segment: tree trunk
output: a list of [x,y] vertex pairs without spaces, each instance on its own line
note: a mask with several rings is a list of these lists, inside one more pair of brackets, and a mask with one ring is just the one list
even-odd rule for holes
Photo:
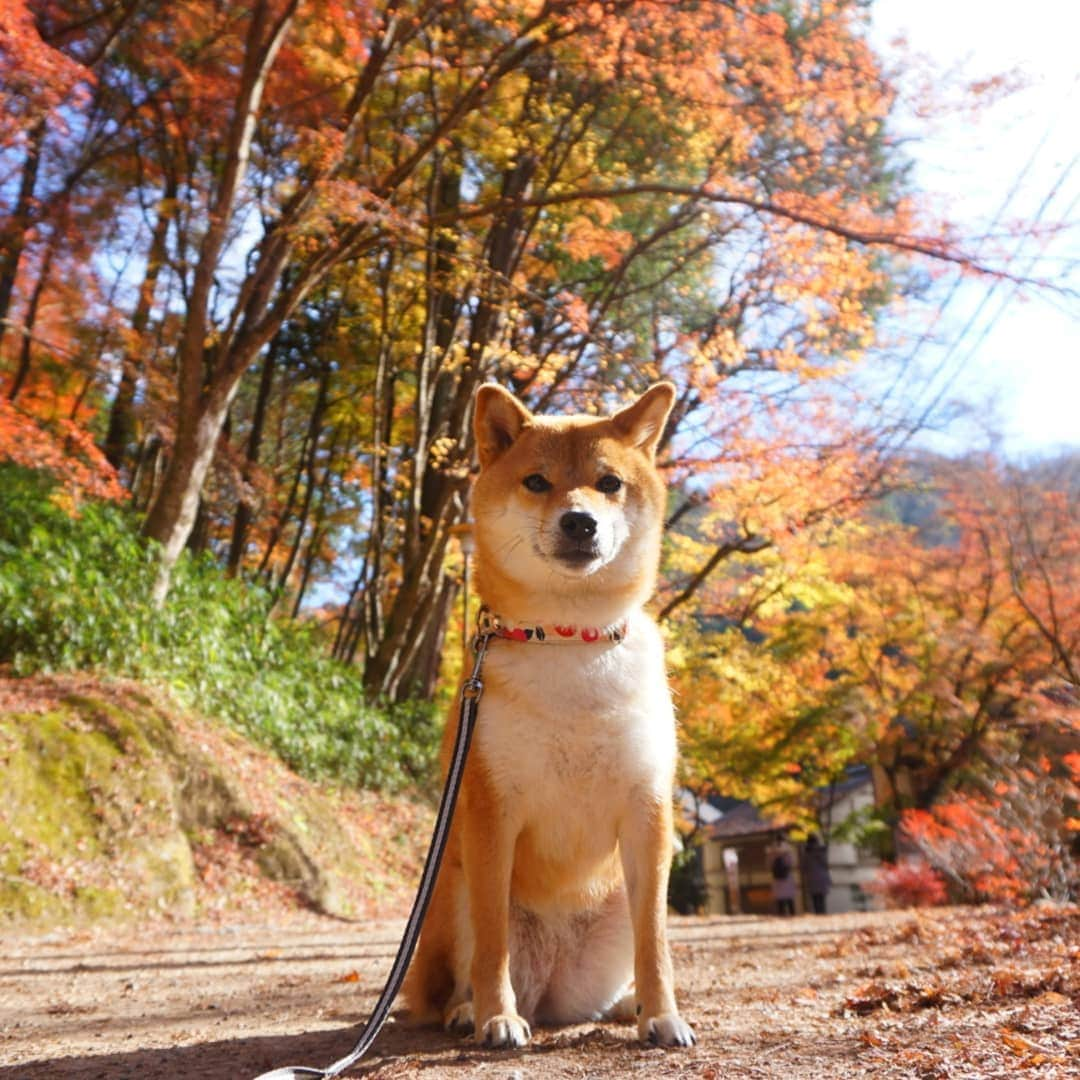
[[142,535],[161,544],[161,559],[159,571],[152,593],[153,602],[160,607],[168,594],[172,570],[184,547],[195,523],[202,489],[215,453],[217,443],[231,400],[231,395],[198,403],[198,412],[187,423],[184,413],[180,415],[176,437],[160,488],[144,523]]
[[168,229],[175,213],[177,186],[175,177],[170,175],[159,203],[143,280],[140,287],[137,305],[131,319],[131,326],[137,342],[134,350],[125,350],[122,362],[120,381],[111,407],[108,426],[103,447],[105,457],[114,468],[119,470],[124,462],[135,431],[134,404],[140,370],[140,353],[144,346],[144,337],[151,313],[159,275],[167,254]]
[[318,556],[326,519],[327,492],[333,475],[333,460],[336,450],[336,440],[328,453],[318,493],[318,504],[310,538],[302,564],[301,574],[291,614],[294,619],[298,617],[306,590],[310,582],[312,572]]
[[159,464],[161,457],[162,444],[160,436],[154,433],[140,441],[131,482],[132,504],[135,509],[141,511],[151,505],[158,489],[161,470]]
[[210,519],[205,500],[200,497],[193,526],[186,544],[186,549],[194,555],[201,555],[207,550],[209,539]]
[[[177,429],[173,451],[157,497],[144,524],[144,535],[162,544],[160,571],[152,593],[155,603],[162,605],[167,594],[172,570],[193,527],[201,491],[215,451],[217,440],[243,372],[291,312],[289,304],[277,311],[275,327],[265,319],[256,327],[248,325],[248,313],[264,299],[248,291],[243,303],[244,324],[239,335],[208,354],[211,293],[226,246],[236,204],[247,173],[252,139],[266,81],[296,10],[299,0],[288,0],[276,19],[268,3],[255,3],[245,44],[245,53],[223,157],[220,181],[210,201],[207,233],[203,236],[187,302],[187,309],[177,353],[178,377]],[[263,265],[263,269],[277,268],[284,255],[268,239],[277,254]],[[290,297],[293,307],[304,297],[300,288]]]
[[29,299],[23,322],[22,337],[15,374],[8,395],[8,399],[15,402],[31,369],[33,338],[40,301],[50,277],[53,259],[58,245],[56,233],[54,233],[44,256],[37,281]]
[[430,700],[437,688],[447,627],[458,593],[458,584],[448,577],[443,577],[440,590],[432,605],[432,614],[428,620],[425,635],[411,667],[402,677],[400,684],[406,691],[405,696]]
[[[318,391],[301,447],[298,461],[294,468],[292,482],[286,502],[276,519],[257,571],[258,575],[265,574],[267,584],[280,590],[283,586],[288,572],[280,574],[278,584],[274,586],[274,571],[270,561],[284,531],[285,524],[292,514],[299,492],[303,477],[313,473],[317,444],[322,432],[322,422],[326,404],[329,381],[329,368],[325,367],[321,371]],[[307,513],[306,508],[301,517],[304,522]],[[310,499],[310,489],[305,494],[305,499]]]
[[[323,425],[329,382],[329,366],[321,371],[318,395],[312,415],[307,458],[303,465],[304,479],[304,492],[300,510],[296,522],[296,532],[277,582],[276,593],[283,594],[286,588],[302,543],[311,509],[317,490],[316,468],[320,441],[324,432]],[[334,449],[331,445],[328,456],[333,457]]]
[[46,130],[45,120],[41,120],[31,131],[28,141],[18,194],[9,227],[0,234],[0,344],[8,325],[12,296],[27,235],[33,216],[33,199]]
[[247,496],[247,489],[254,467],[258,462],[276,364],[277,348],[281,339],[279,334],[264,355],[251,426],[245,452],[245,461],[241,476],[242,493],[236,509],[227,560],[227,573],[232,577],[238,572],[246,546],[253,508],[252,500]]

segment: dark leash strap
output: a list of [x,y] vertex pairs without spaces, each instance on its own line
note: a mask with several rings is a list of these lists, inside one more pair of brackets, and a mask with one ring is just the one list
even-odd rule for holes
[[355,1045],[348,1055],[323,1069],[308,1067],[284,1067],[260,1074],[254,1080],[297,1080],[302,1077],[333,1078],[341,1075],[367,1052],[389,1015],[390,1009],[399,991],[414,951],[432,894],[447,841],[476,719],[478,704],[483,688],[480,671],[492,633],[478,633],[474,641],[475,662],[471,677],[464,681],[461,692],[460,720],[430,845],[417,892],[396,957],[382,992]]

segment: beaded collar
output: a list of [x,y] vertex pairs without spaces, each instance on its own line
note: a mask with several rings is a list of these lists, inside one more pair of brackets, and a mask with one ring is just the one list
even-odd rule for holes
[[513,641],[551,644],[620,643],[625,639],[628,624],[626,619],[612,626],[602,627],[555,623],[551,624],[539,624],[533,623],[514,625],[508,623],[485,607],[478,612],[477,629],[479,635],[489,635]]

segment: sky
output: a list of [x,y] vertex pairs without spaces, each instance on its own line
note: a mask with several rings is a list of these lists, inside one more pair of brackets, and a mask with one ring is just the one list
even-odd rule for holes
[[[1073,224],[1049,240],[987,241],[987,256],[1016,249],[1015,272],[1050,281],[1073,293],[1014,288],[1009,284],[967,280],[954,290],[949,276],[938,285],[940,297],[950,297],[929,341],[918,347],[919,364],[929,370],[944,366],[943,373],[926,393],[964,400],[972,409],[927,442],[945,453],[992,445],[1015,460],[1080,446],[1080,131],[1080,70],[1075,43],[1080,39],[1080,5],[1054,0],[1026,0],[1021,4],[994,4],[981,0],[876,0],[872,8],[871,39],[888,64],[903,64],[911,54],[929,59],[936,71],[935,94],[954,81],[966,83],[1008,73],[1023,85],[975,115],[965,108],[931,120],[906,112],[897,117],[900,134],[911,137],[904,149],[915,160],[915,182],[950,219],[975,234],[1002,232],[1019,219],[1040,217],[1040,223],[1069,222]],[[911,346],[920,338],[925,322],[910,326]]]

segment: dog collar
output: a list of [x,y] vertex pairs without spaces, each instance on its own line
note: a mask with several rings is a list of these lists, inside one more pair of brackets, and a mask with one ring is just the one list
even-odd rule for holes
[[551,644],[620,643],[626,638],[628,623],[625,619],[616,624],[607,627],[585,626],[558,623],[544,624],[531,623],[514,625],[507,622],[484,606],[479,613],[477,623],[478,636],[492,636],[513,641]]

